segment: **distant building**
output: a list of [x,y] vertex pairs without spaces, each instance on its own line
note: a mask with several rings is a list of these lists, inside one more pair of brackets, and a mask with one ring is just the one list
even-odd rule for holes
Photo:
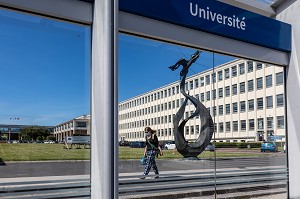
[[66,136],[81,135],[90,135],[90,115],[83,115],[68,121],[60,124],[54,127],[54,135],[56,139],[57,142],[63,141],[63,140]]
[[[20,136],[19,136],[22,129],[25,128],[33,126],[34,125],[27,125],[9,124],[0,124],[0,140],[20,140]],[[50,132],[51,135],[53,132],[53,126],[38,126],[40,127],[48,129]]]
[[[215,140],[221,142],[240,142],[270,140],[279,141],[285,141],[284,79],[283,69],[282,67],[245,60],[238,59],[224,64],[212,69],[193,75],[186,79],[186,90],[191,95],[199,99],[211,114],[215,124]],[[144,127],[149,126],[157,131],[159,140],[174,140],[173,123],[173,117],[176,113],[184,100],[183,96],[180,92],[179,81],[173,83],[137,96],[119,103],[119,140],[135,141],[136,140],[144,140]],[[201,125],[199,117],[189,120],[184,129],[184,135],[187,140],[194,140],[198,138]],[[184,118],[186,118],[192,114],[195,109],[190,102],[186,107]]]

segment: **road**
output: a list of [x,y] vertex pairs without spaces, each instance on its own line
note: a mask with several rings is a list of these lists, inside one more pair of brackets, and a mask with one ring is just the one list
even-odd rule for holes
[[[51,176],[59,176],[82,175],[90,175],[90,161],[46,161],[44,162],[13,162],[15,163],[9,162],[0,164],[0,178],[28,177]],[[186,160],[182,159],[168,160],[157,159],[157,164],[161,174],[165,171],[171,171],[209,169],[213,169],[216,163],[216,168],[220,169],[229,168],[261,167],[272,166],[286,166],[286,158],[285,154],[281,153],[277,153],[272,156],[268,157],[246,158],[227,158],[217,159],[216,161],[210,160]],[[138,160],[119,160],[119,173],[127,173],[142,172],[144,168],[140,165]]]

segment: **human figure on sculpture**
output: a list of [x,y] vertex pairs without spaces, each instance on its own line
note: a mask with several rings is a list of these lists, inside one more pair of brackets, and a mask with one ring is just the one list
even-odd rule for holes
[[196,51],[193,55],[192,53],[190,60],[187,60],[182,58],[175,63],[174,65],[169,67],[172,71],[176,70],[179,66],[183,66],[182,71],[181,69],[180,76],[181,78],[186,76],[188,72],[189,67],[196,61],[199,56],[201,52],[202,51]]
[[164,155],[163,154],[161,147],[159,146],[159,142],[157,137],[156,135],[156,131],[151,129],[150,127],[145,127],[144,132],[145,130],[146,135],[145,140],[146,138],[146,145],[144,151],[144,156],[146,159],[146,164],[144,170],[143,176],[140,177],[140,179],[145,179],[145,178],[148,174],[152,167],[155,174],[155,177],[153,178],[159,178],[159,172],[156,164],[155,157],[158,156],[158,152],[160,155]]

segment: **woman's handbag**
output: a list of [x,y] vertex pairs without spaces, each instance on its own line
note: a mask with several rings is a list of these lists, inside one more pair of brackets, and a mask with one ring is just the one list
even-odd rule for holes
[[143,155],[140,160],[139,160],[141,165],[145,165],[146,163],[146,159]]

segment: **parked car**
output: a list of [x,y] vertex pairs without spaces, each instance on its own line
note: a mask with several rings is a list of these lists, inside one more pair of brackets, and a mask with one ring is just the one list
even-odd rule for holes
[[278,150],[278,148],[275,142],[262,142],[261,147],[261,152],[265,152],[268,151],[273,152],[277,152]]
[[129,146],[132,148],[144,148],[146,145],[146,143],[142,141],[134,141],[136,142],[132,142]]
[[172,150],[175,149],[176,145],[175,147],[175,141],[169,141],[171,142],[166,142],[164,148],[168,150]]
[[127,141],[121,140],[123,141],[119,141],[119,146],[129,146],[131,144]]
[[205,149],[205,151],[213,151],[211,152],[215,151],[215,147],[211,142]]

